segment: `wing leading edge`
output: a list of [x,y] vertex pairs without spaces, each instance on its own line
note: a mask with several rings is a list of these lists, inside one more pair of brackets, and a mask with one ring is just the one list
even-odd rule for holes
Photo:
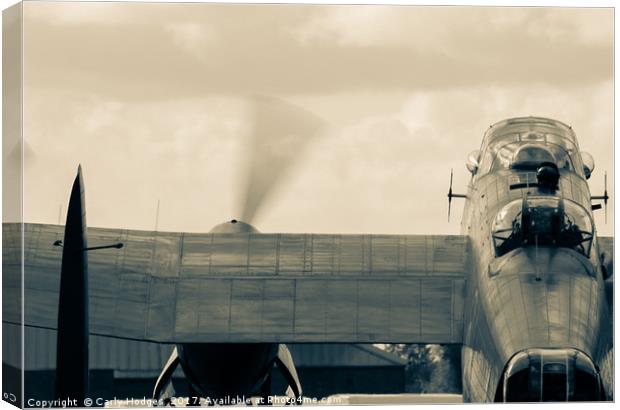
[[[193,342],[337,342],[370,343],[380,342],[461,343],[463,323],[463,298],[466,276],[467,238],[459,236],[271,234],[208,234],[170,233],[88,228],[89,244],[123,241],[126,246],[120,250],[103,250],[89,255],[90,319],[91,334],[164,343]],[[51,243],[63,237],[63,227],[55,225],[24,224],[24,245],[25,325],[55,329],[57,320],[61,251]],[[19,247],[4,246],[3,253],[4,285],[18,289],[21,285]],[[21,322],[20,305],[4,300],[4,322]],[[4,244],[20,236],[20,224],[3,224]]]

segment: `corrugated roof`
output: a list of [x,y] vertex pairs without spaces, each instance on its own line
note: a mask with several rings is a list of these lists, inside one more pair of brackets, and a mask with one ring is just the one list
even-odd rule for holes
[[[153,372],[159,372],[167,360],[172,349],[172,345],[126,340],[91,335],[90,344],[90,369],[113,369],[122,374],[149,374]],[[404,366],[407,362],[396,355],[388,353],[372,345],[348,344],[288,344],[297,367],[378,366]],[[25,357],[27,370],[55,369],[56,356],[56,332],[48,329],[25,328]],[[20,327],[4,323],[3,328],[4,339],[3,348],[3,356],[8,364],[18,367],[19,362],[13,362],[12,358],[19,357],[18,348]]]
[[[160,370],[167,360],[173,347],[169,345],[145,342],[125,340],[96,336],[91,336],[90,340],[89,359],[91,369],[112,369],[124,371],[155,370]],[[25,364],[26,370],[35,370],[54,369],[56,358],[56,332],[51,330],[32,328],[26,328],[24,345],[25,349]],[[19,363],[14,360],[19,357],[16,346],[19,342],[19,326],[3,323],[3,360],[13,366],[18,367]]]

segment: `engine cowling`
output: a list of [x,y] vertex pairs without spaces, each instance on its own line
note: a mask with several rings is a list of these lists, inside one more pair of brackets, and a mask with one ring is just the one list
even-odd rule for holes
[[[241,344],[237,343],[190,343],[177,345],[180,363],[189,382],[196,395],[213,399],[242,396],[248,397],[258,391],[266,380],[272,367],[278,351],[278,344],[256,343]],[[258,229],[247,223],[233,219],[217,225],[209,233],[228,234],[258,233]]]

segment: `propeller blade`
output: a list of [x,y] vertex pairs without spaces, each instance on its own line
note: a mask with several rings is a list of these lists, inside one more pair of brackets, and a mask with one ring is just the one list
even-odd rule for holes
[[280,344],[279,347],[275,362],[278,368],[281,372],[288,385],[287,393],[290,391],[295,399],[301,398],[302,394],[302,389],[296,369],[293,358],[289,350],[285,344]]
[[295,105],[273,97],[258,96],[253,98],[251,106],[252,126],[248,143],[248,158],[244,184],[244,189],[241,200],[241,218],[244,222],[251,223],[267,198],[289,173],[291,167],[299,161],[310,142],[323,133],[326,128],[326,122],[315,115]]
[[166,363],[157,380],[151,397],[155,400],[160,400],[163,394],[166,398],[164,399],[170,399],[166,393],[170,390],[172,380],[172,376],[174,372],[180,363],[180,359],[178,353],[176,345],[172,351],[167,362]]
[[71,398],[76,399],[79,407],[83,407],[83,402],[88,393],[89,373],[89,326],[88,303],[88,269],[87,252],[82,251],[87,247],[85,206],[84,197],[84,185],[80,166],[73,184],[70,196],[64,235],[61,269],[58,315],[56,381],[56,398],[61,399]]

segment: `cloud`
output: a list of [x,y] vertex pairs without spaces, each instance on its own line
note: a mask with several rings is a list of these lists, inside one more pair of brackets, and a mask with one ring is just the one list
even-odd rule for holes
[[177,22],[175,23],[168,23],[164,25],[164,30],[172,35],[174,41],[177,45],[196,57],[206,61],[208,57],[208,46],[213,44],[216,40],[216,33],[214,29],[207,25],[194,22]]
[[83,96],[74,93],[62,95],[31,95],[25,106],[25,131],[34,149],[41,154],[25,173],[25,218],[32,222],[41,221],[57,223],[58,204],[66,205],[66,197],[77,165],[82,164],[86,181],[89,225],[94,226],[112,226],[152,230],[156,200],[161,199],[160,229],[172,230],[194,226],[203,231],[231,216],[238,191],[230,188],[236,184],[237,171],[241,166],[241,144],[244,140],[244,123],[248,121],[245,104],[242,100],[223,97],[141,103],[112,100],[98,96]]
[[305,45],[310,45],[314,43],[327,43],[334,42],[341,46],[354,46],[358,47],[375,46],[395,38],[403,31],[395,24],[390,24],[398,21],[398,12],[395,8],[387,7],[365,6],[348,7],[344,6],[334,6],[326,9],[292,30],[293,34]]
[[134,3],[77,2],[48,2],[26,3],[25,9],[26,19],[34,24],[46,24],[57,29],[86,30],[95,26],[97,30],[106,31],[112,27],[126,29],[137,29],[145,31],[161,31],[170,36],[176,45],[196,57],[203,59],[207,46],[215,40],[216,33],[212,26],[207,25],[199,21],[187,20],[186,15],[192,16],[193,6],[180,4],[171,9],[164,4],[151,4],[149,8],[146,4]]
[[[84,165],[88,194],[89,224],[144,229],[153,227],[155,204],[161,199],[160,229],[206,232],[215,224],[232,217],[238,197],[248,119],[242,96],[257,93],[291,100],[335,125],[330,137],[312,143],[286,175],[286,180],[270,197],[257,222],[262,231],[327,232],[458,233],[458,223],[446,223],[446,192],[450,168],[455,168],[455,189],[464,190],[469,177],[463,165],[468,152],[479,147],[483,131],[492,123],[511,116],[532,115],[550,116],[573,125],[583,149],[592,153],[598,163],[591,186],[601,188],[600,171],[613,170],[610,148],[613,140],[612,12],[592,9],[516,9],[329,6],[297,6],[119,3],[110,3],[106,22],[96,23],[97,17],[74,14],[59,23],[40,15],[26,15],[25,88],[25,134],[39,158],[26,172],[26,217],[31,221],[56,222],[58,204],[66,202],[67,190],[78,162]],[[127,11],[133,24],[112,18],[118,10]],[[460,203],[453,206],[454,215],[460,215]],[[612,227],[599,225],[599,232]],[[55,3],[61,12],[65,3]],[[27,3],[30,9],[41,3]]]
[[[590,183],[594,194],[601,192],[603,171],[609,171],[609,187],[613,189],[613,153],[613,88],[611,82],[573,88],[521,85],[476,87],[403,93],[395,95],[361,92],[298,96],[291,101],[335,124],[328,136],[312,142],[286,172],[286,177],[265,203],[255,223],[264,232],[399,233],[458,233],[463,202],[454,202],[452,223],[446,222],[446,195],[451,167],[454,171],[454,190],[464,192],[470,176],[464,166],[467,153],[479,147],[484,132],[490,124],[509,117],[528,115],[548,116],[569,123],[576,132],[582,149],[592,153],[598,165]],[[25,99],[25,132],[39,156],[26,171],[26,221],[56,223],[59,203],[64,205],[77,163],[83,163],[86,180],[88,215],[90,225],[152,230],[157,199],[161,200],[159,225],[162,230],[205,232],[219,222],[235,217],[245,166],[249,117],[246,104],[242,99],[219,96],[188,99],[153,100],[148,102],[111,100],[100,96],[85,97],[75,94],[41,94]],[[597,228],[601,234],[610,234],[614,224],[603,225],[602,214],[597,214]]]
[[463,48],[467,50],[477,45],[473,40],[484,43],[491,41],[493,36],[519,36],[540,41],[567,41],[591,45],[609,43],[613,35],[613,16],[610,9],[483,7],[440,7],[359,5],[324,7],[292,31],[303,45],[334,43],[344,47],[351,46],[359,47],[392,46],[412,48],[419,50],[439,50],[443,52],[455,52]]
[[27,17],[38,23],[45,23],[57,26],[75,25],[96,24],[110,25],[127,24],[131,22],[131,15],[127,14],[128,8],[116,7],[112,3],[102,2],[60,2],[28,2],[24,3],[24,12]]
[[[516,85],[503,87],[489,86],[447,90],[427,91],[401,96],[401,102],[382,114],[383,104],[371,105],[361,110],[331,138],[319,141],[298,166],[299,171],[271,202],[259,222],[265,231],[302,231],[311,229],[315,232],[382,233],[458,233],[463,201],[454,202],[452,223],[447,223],[447,193],[450,169],[454,168],[454,191],[463,194],[469,181],[469,174],[464,165],[468,153],[480,146],[483,134],[491,124],[510,117],[536,115],[558,119],[572,125],[582,149],[593,154],[597,163],[597,169],[590,182],[593,196],[602,191],[603,171],[613,169],[613,155],[609,149],[613,143],[613,92],[612,81],[597,86],[568,89],[547,86],[533,87]],[[342,94],[307,100],[308,109],[316,109],[331,100],[339,101],[341,106],[357,105],[356,101],[372,101],[374,94],[357,93],[348,95]],[[604,215],[598,212],[595,216],[599,233],[610,235],[613,224],[604,225]],[[326,118],[331,120],[328,108]]]
[[[118,99],[187,98],[208,94],[251,94],[284,95],[343,92],[355,90],[424,90],[494,84],[550,84],[568,87],[609,80],[613,73],[612,14],[608,9],[476,8],[381,6],[289,6],[132,3],[133,7],[109,6],[107,24],[58,24],[26,15],[26,77],[30,88],[74,89]],[[136,21],[132,24],[120,23],[113,16],[124,9]]]

